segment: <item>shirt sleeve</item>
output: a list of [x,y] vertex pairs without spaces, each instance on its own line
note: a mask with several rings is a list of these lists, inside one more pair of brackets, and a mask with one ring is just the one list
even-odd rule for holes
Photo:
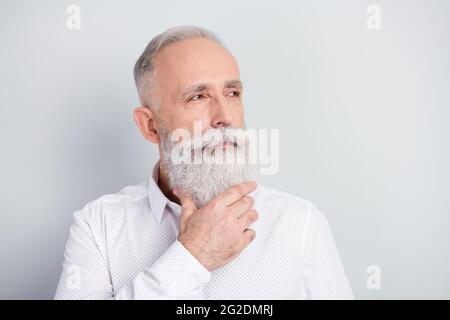
[[308,220],[301,251],[302,253],[302,272],[304,283],[304,298],[309,299],[354,299],[354,297],[337,249],[335,243],[330,227],[326,218],[313,204],[309,205]]
[[177,240],[153,263],[137,274],[131,283],[114,290],[112,284],[110,274],[107,265],[107,260],[99,245],[99,240],[92,231],[81,210],[74,213],[74,220],[70,230],[70,235],[65,247],[63,269],[54,299],[170,299],[195,299],[210,280],[212,274]]

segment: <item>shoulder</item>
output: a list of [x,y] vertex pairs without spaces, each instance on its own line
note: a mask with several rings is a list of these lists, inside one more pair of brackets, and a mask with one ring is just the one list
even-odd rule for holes
[[268,211],[272,214],[288,216],[290,220],[297,220],[303,224],[319,223],[320,224],[327,223],[326,216],[321,212],[315,204],[310,201],[299,196],[293,195],[283,191],[265,186],[259,185],[257,189],[252,194],[256,205],[261,209]]
[[88,202],[73,214],[75,219],[80,219],[90,224],[100,223],[105,217],[106,214],[111,218],[122,216],[127,213],[127,208],[140,205],[148,199],[147,182],[142,182],[135,185],[128,185],[113,193],[104,194]]
[[293,195],[280,190],[261,185],[258,185],[258,188],[251,194],[257,203],[258,202],[266,206],[277,207],[284,210],[308,211],[313,205],[311,202],[305,199],[298,196]]

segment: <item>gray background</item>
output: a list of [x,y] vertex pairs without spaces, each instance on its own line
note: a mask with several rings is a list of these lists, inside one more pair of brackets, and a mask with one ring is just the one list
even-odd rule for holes
[[[249,127],[281,129],[280,174],[261,177],[261,183],[295,194],[316,204],[328,217],[342,258],[357,298],[450,298],[450,217],[449,130],[447,124],[450,120],[449,59],[450,1],[222,1],[10,1],[0,3],[0,194],[0,298],[52,298],[61,272],[64,247],[74,211],[101,195],[145,180],[157,158],[156,148],[142,138],[132,118],[132,111],[139,104],[132,77],[133,64],[147,43],[155,34],[175,25],[198,24],[219,33],[239,61],[245,88],[246,121]],[[81,30],[66,29],[66,8],[70,3],[81,6]],[[379,5],[382,11],[382,30],[368,30],[366,8],[372,4]],[[382,290],[369,290],[366,286],[368,265],[380,265]]]

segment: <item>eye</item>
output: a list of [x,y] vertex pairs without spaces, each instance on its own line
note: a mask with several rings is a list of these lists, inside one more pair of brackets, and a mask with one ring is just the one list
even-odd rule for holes
[[239,97],[240,95],[240,91],[236,90],[231,91],[229,94],[228,92],[228,96],[235,97]]
[[188,99],[188,101],[199,101],[205,98],[206,97],[202,94],[199,94],[195,95]]

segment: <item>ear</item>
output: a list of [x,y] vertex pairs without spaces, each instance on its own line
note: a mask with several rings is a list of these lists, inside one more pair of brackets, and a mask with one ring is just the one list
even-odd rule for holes
[[150,108],[141,106],[134,109],[134,119],[142,134],[146,139],[153,143],[158,144],[160,141],[157,129],[157,125],[155,116],[153,112]]

